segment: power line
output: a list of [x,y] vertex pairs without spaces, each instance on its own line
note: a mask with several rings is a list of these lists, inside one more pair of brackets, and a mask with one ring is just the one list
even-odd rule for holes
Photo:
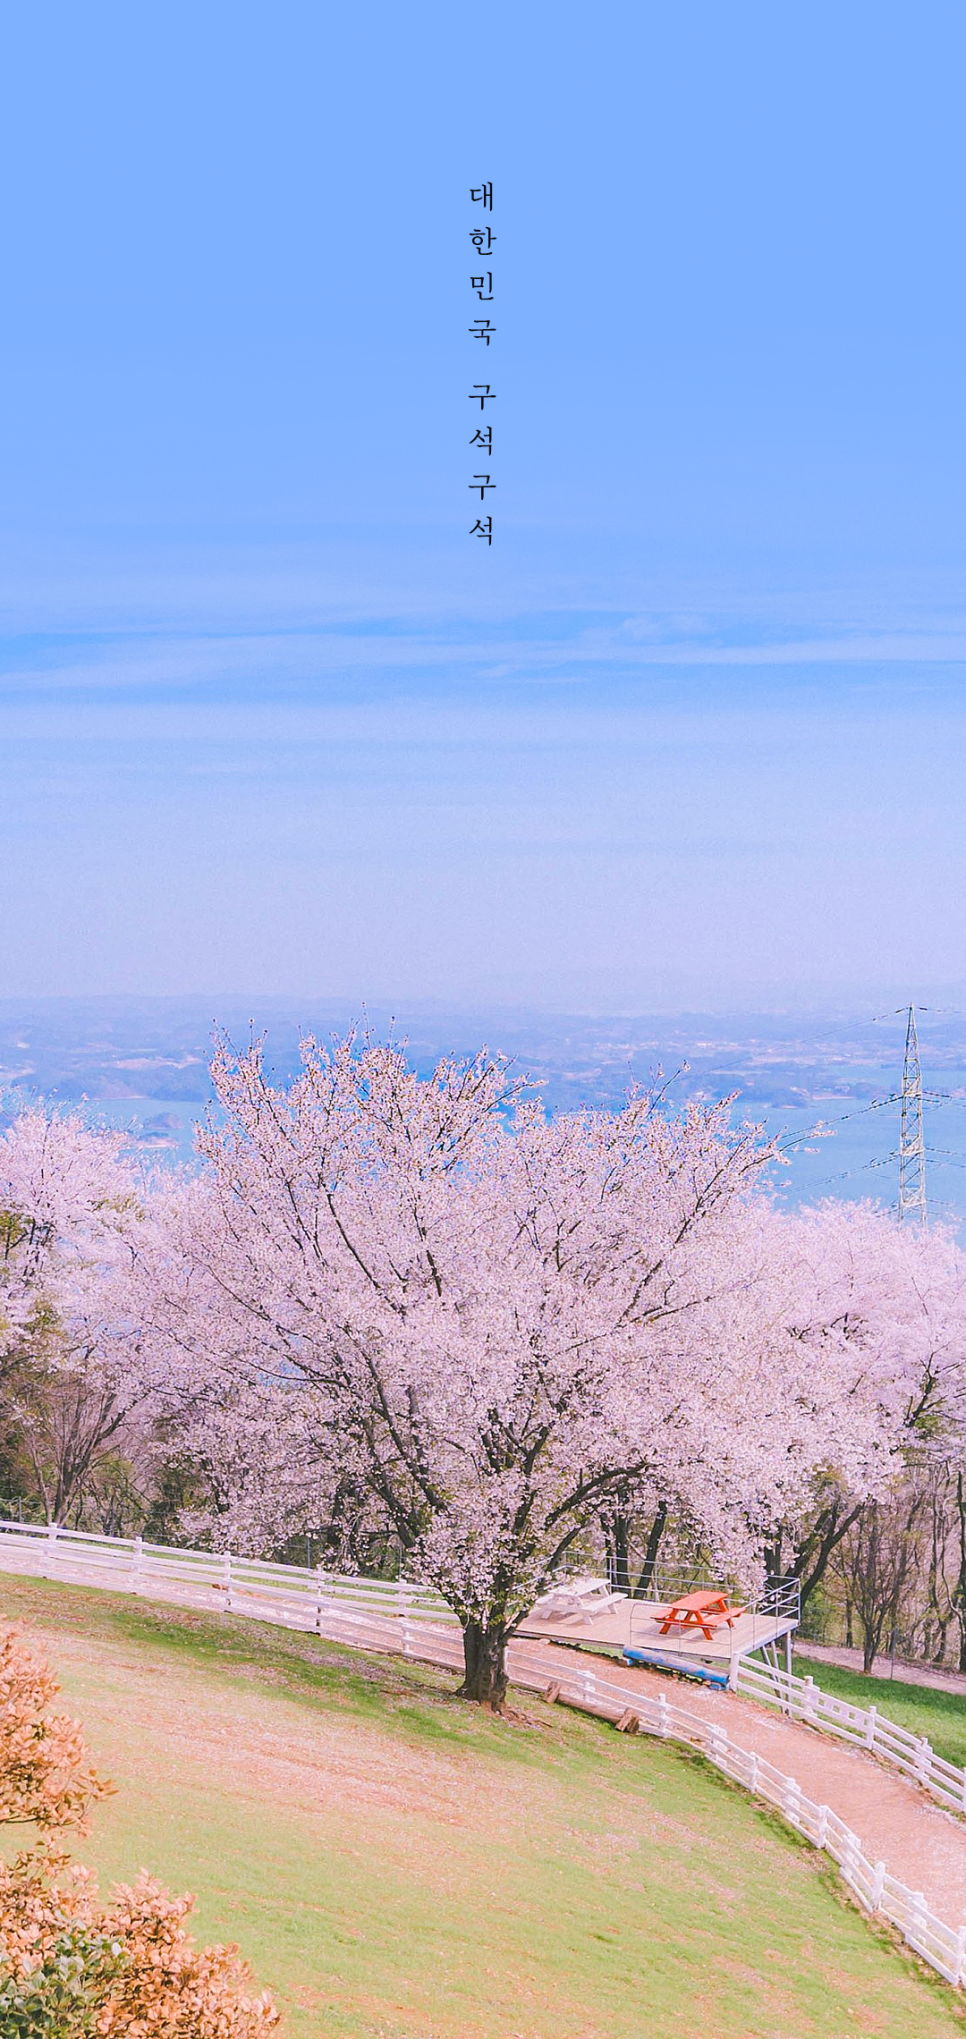
[[966,1156],[923,1140],[923,1106],[966,1108],[966,1093],[955,1094],[948,1089],[922,1085],[916,1015],[941,1011],[960,1016],[960,1009],[916,1006],[899,1007],[894,1013],[874,1015],[875,1023],[903,1013],[907,1020],[902,1086],[832,1118],[818,1119],[801,1132],[791,1133],[785,1128],[776,1138],[777,1153],[790,1158],[816,1140],[833,1135],[846,1123],[900,1104],[900,1144],[890,1152],[878,1154],[827,1175],[810,1185],[813,1194],[878,1169],[900,1166],[898,1219],[915,1218],[921,1225],[926,1220],[925,1165],[927,1157],[931,1167],[966,1167]]

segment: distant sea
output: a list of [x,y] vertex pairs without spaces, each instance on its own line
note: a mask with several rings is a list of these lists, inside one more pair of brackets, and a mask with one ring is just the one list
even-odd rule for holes
[[[470,1054],[485,1041],[535,1081],[551,1110],[619,1105],[632,1084],[647,1084],[662,1071],[672,1100],[734,1096],[733,1116],[754,1121],[782,1142],[788,1165],[777,1172],[777,1194],[792,1205],[830,1196],[895,1204],[898,1185],[899,1104],[906,1016],[769,1014],[573,1015],[500,1008],[461,1011],[437,1004],[402,1004],[395,1015],[388,1006],[370,1007],[365,1017],[376,1038],[394,1037],[423,1072],[445,1053]],[[191,1164],[195,1128],[211,1095],[207,1072],[213,1024],[221,1024],[238,1046],[264,1032],[267,1064],[283,1082],[298,1069],[298,1035],[311,1029],[324,1039],[361,1017],[345,1002],[233,998],[0,1001],[0,1110],[8,1119],[20,1099],[39,1097],[82,1108],[91,1121],[125,1128],[147,1162]],[[966,1016],[919,1013],[929,1211],[957,1225],[966,1217]]]

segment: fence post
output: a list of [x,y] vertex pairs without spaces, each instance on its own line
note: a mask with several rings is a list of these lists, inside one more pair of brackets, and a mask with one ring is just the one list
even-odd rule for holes
[[923,1892],[909,1892],[903,1927],[904,1934],[908,1942],[914,1946],[922,1939],[926,1921],[927,1908]]
[[759,1789],[759,1755],[754,1751],[750,1753],[749,1774],[749,1790],[753,1793],[757,1793]]
[[58,1525],[51,1522],[48,1526],[44,1549],[42,1576],[49,1579],[53,1574],[56,1562]]
[[662,1691],[658,1700],[658,1733],[661,1738],[668,1738],[670,1731],[668,1716],[669,1712],[669,1704],[665,1695]]
[[846,1828],[843,1841],[843,1852],[841,1864],[841,1872],[844,1879],[854,1888],[857,1858],[859,1851],[858,1839],[851,1830]]
[[232,1607],[232,1573],[231,1554],[228,1550],[224,1555],[223,1562],[223,1581],[225,1592],[225,1607],[229,1612]]
[[877,1715],[877,1708],[873,1705],[867,1708],[865,1728],[865,1745],[874,1750],[875,1742]]
[[878,1861],[874,1866],[870,1904],[870,1909],[874,1913],[880,1908],[882,1901],[886,1871],[884,1862]]
[[806,1675],[803,1682],[804,1686],[802,1697],[802,1717],[806,1724],[814,1725],[817,1708],[816,1701],[816,1689],[812,1675]]
[[966,1926],[962,1926],[957,1934],[955,1964],[955,1983],[960,1984],[966,1981]]
[[596,1677],[593,1671],[584,1670],[581,1675],[582,1698],[585,1704],[592,1705],[596,1697]]
[[801,1826],[801,1787],[796,1779],[789,1777],[786,1782],[783,1794],[782,1809],[784,1815],[788,1821],[797,1827]]
[[922,1738],[918,1744],[915,1760],[915,1769],[917,1780],[925,1786],[929,1783],[931,1771],[933,1752],[928,1739]]
[[412,1630],[408,1620],[404,1616],[402,1622],[402,1653],[405,1658],[409,1658],[412,1653]]
[[143,1539],[140,1534],[134,1539],[132,1572],[132,1591],[136,1596],[141,1592],[142,1586]]
[[317,1633],[322,1634],[322,1623],[324,1607],[324,1575],[320,1566],[315,1569],[315,1616],[314,1625]]
[[827,1847],[829,1808],[826,1804],[819,1805],[815,1844],[818,1848],[823,1850]]

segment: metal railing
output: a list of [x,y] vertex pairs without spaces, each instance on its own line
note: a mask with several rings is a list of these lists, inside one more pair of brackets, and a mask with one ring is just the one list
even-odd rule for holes
[[[435,1592],[417,1585],[324,1574],[297,1567],[0,1520],[0,1569],[129,1591],[178,1603],[215,1606],[348,1643],[459,1671],[464,1663],[458,1623]],[[508,1672],[514,1683],[628,1729],[639,1730],[692,1747],[731,1779],[774,1807],[790,1825],[830,1856],[863,1908],[890,1921],[913,1949],[951,1984],[966,1984],[966,1925],[956,1930],[931,1913],[925,1899],[864,1853],[860,1840],[831,1808],[807,1799],[796,1780],[733,1741],[718,1720],[695,1715],[661,1695],[653,1698],[555,1655],[550,1659],[545,1645],[516,1640],[508,1646]],[[821,1692],[812,1682],[743,1659],[738,1688],[809,1724],[839,1735],[889,1760],[956,1810],[966,1805],[966,1776],[873,1709],[856,1709]]]
[[[733,1598],[742,1608],[744,1618],[732,1657],[731,1682],[734,1686],[734,1668],[740,1650],[742,1654],[758,1650],[798,1625],[801,1611],[800,1582],[797,1576],[769,1584],[759,1594],[747,1597],[735,1592]],[[653,1603],[669,1604],[685,1593],[704,1589],[722,1591],[721,1581],[695,1576],[694,1571],[657,1571],[650,1593],[650,1602],[631,1599],[628,1603],[628,1642],[633,1648],[656,1656],[663,1652],[674,1654],[674,1637],[661,1638],[654,1628]]]

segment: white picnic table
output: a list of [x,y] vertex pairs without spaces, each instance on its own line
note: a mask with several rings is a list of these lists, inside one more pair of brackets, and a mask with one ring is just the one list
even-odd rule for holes
[[542,1620],[563,1620],[580,1617],[586,1618],[607,1611],[628,1598],[626,1593],[613,1591],[605,1580],[588,1577],[579,1577],[561,1581],[540,1598],[531,1611],[533,1617]]

